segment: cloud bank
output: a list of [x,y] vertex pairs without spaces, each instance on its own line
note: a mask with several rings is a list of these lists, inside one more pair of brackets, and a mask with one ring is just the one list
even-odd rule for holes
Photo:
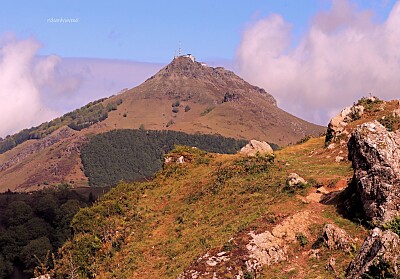
[[251,82],[263,87],[277,99],[279,106],[291,113],[312,122],[325,125],[329,122],[329,118],[336,114],[344,107],[350,105],[362,96],[366,96],[370,93],[384,99],[394,99],[399,98],[400,88],[400,1],[396,2],[385,22],[376,23],[373,19],[373,12],[366,10],[361,11],[353,4],[346,0],[333,0],[331,10],[318,13],[312,20],[307,31],[296,45],[292,44],[291,26],[280,15],[274,14],[251,24],[244,30],[241,42],[237,52],[237,65],[242,76]]
[[52,56],[40,61],[34,62],[34,55],[40,46],[36,41],[31,39],[18,41],[12,39],[0,45],[0,98],[2,105],[0,112],[0,135],[4,135],[11,132],[34,125],[39,121],[43,121],[53,116],[54,112],[46,108],[43,104],[39,88],[50,76],[51,69],[57,61],[57,58]]
[[17,132],[22,129],[31,127],[52,119],[96,99],[109,96],[117,93],[124,88],[130,88],[140,83],[153,74],[160,68],[160,64],[153,64],[128,61],[105,59],[73,58],[62,58],[54,55],[46,56],[38,56],[37,52],[40,47],[40,43],[34,39],[17,40],[11,35],[0,37],[0,98],[2,106],[0,110],[0,137]]

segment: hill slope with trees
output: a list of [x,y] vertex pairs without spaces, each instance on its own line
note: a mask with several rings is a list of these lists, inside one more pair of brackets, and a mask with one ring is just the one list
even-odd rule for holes
[[121,180],[129,181],[136,180],[143,180],[152,177],[161,167],[164,161],[164,155],[173,149],[177,145],[184,145],[199,148],[210,152],[231,154],[236,152],[248,142],[244,140],[238,140],[215,135],[206,135],[198,134],[192,135],[181,132],[172,131],[132,130],[127,129],[123,130],[115,130],[94,136],[90,140],[82,149],[81,154],[82,161],[86,175],[89,179],[89,185],[98,187],[114,185]]

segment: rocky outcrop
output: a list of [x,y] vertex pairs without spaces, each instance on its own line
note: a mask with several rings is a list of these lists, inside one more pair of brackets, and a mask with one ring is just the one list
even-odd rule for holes
[[339,250],[344,251],[348,253],[355,249],[352,247],[354,247],[355,242],[346,232],[346,231],[333,224],[326,224],[323,229],[323,234],[322,236],[324,243],[329,249],[334,250]]
[[346,278],[399,278],[400,274],[399,275],[400,240],[398,235],[389,230],[383,232],[378,228],[376,228],[371,231],[369,236],[364,242],[360,251],[350,264],[346,272]]
[[244,236],[230,240],[229,245],[235,247],[226,251],[218,251],[208,252],[199,258],[185,271],[178,276],[178,279],[201,278],[234,278],[238,279],[251,278],[259,278],[263,267],[272,265],[283,261],[287,261],[290,257],[289,251],[291,246],[298,242],[297,236],[300,234],[305,236],[309,235],[309,228],[313,222],[311,211],[302,211],[288,217],[271,229],[260,233],[252,231],[248,232]]
[[336,116],[331,119],[328,125],[327,133],[326,138],[326,142],[330,142],[334,141],[340,137],[342,135],[348,136],[348,132],[345,129],[349,122],[351,122],[358,119],[363,115],[364,111],[364,107],[361,105],[353,105],[355,106],[348,107],[344,109]]
[[273,154],[273,150],[269,144],[267,142],[263,141],[262,142],[255,140],[251,140],[247,145],[243,147],[240,151],[241,154],[244,154],[250,157],[252,157],[256,156],[257,153],[261,155],[266,154]]
[[287,186],[290,187],[300,187],[306,184],[307,184],[306,180],[300,176],[296,173],[290,173],[287,178],[286,183]]
[[352,163],[354,171],[353,182],[351,186],[353,191],[360,201],[362,205],[365,216],[369,219],[379,223],[384,223],[399,215],[400,209],[400,131],[393,132],[389,132],[377,120],[359,125],[354,131],[348,143],[349,159]]

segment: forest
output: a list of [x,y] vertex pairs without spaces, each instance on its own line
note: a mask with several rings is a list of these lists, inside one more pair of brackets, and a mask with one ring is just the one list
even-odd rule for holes
[[153,176],[162,166],[164,160],[163,156],[174,148],[175,145],[182,145],[196,147],[209,152],[230,154],[235,153],[247,143],[247,140],[239,140],[218,135],[190,134],[168,130],[160,131],[138,129],[140,130],[114,130],[106,133],[93,136],[88,143],[82,148],[81,157],[84,168],[85,175],[89,178],[89,184],[94,187],[99,187],[115,185],[121,180],[130,181],[144,180]]
[[70,223],[73,217],[81,208],[92,204],[97,197],[98,194],[86,191],[82,193],[75,190],[70,190],[66,185],[62,185],[55,189],[49,189],[28,193],[21,193],[7,192],[0,195],[0,278],[31,278],[35,267],[41,262],[46,260],[46,256],[51,256],[65,241],[71,237],[72,232],[70,227]]

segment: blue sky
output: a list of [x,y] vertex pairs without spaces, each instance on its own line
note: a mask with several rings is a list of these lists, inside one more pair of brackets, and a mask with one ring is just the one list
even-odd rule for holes
[[[293,26],[294,41],[306,30],[313,15],[321,10],[329,10],[332,1],[322,0],[309,0],[303,1],[285,0],[263,1],[259,0],[241,1],[219,1],[213,0],[191,1],[107,1],[53,0],[31,1],[14,0],[3,3],[0,12],[0,34],[11,32],[19,38],[34,37],[43,45],[38,54],[44,55],[55,54],[62,57],[81,57],[102,58],[167,63],[171,58],[181,42],[183,51],[193,53],[204,60],[233,59],[244,28],[252,22],[274,13],[281,14],[285,20]],[[373,9],[376,13],[376,20],[384,19],[395,1],[359,0],[354,2],[361,8]],[[48,23],[49,18],[71,18],[78,19],[79,23]]]
[[[131,88],[139,84],[170,62],[180,44],[184,53],[193,53],[198,60],[213,66],[223,66],[232,70],[249,82],[263,88],[277,99],[278,106],[299,117],[314,123],[326,125],[331,117],[361,97],[371,93],[383,99],[398,98],[400,63],[400,0],[269,0],[229,1],[225,0],[163,1],[37,0],[3,1],[0,10],[0,100],[9,104],[0,111],[0,137],[42,123],[96,99],[116,94],[124,88]],[[62,23],[53,22],[61,19],[76,22]]]

